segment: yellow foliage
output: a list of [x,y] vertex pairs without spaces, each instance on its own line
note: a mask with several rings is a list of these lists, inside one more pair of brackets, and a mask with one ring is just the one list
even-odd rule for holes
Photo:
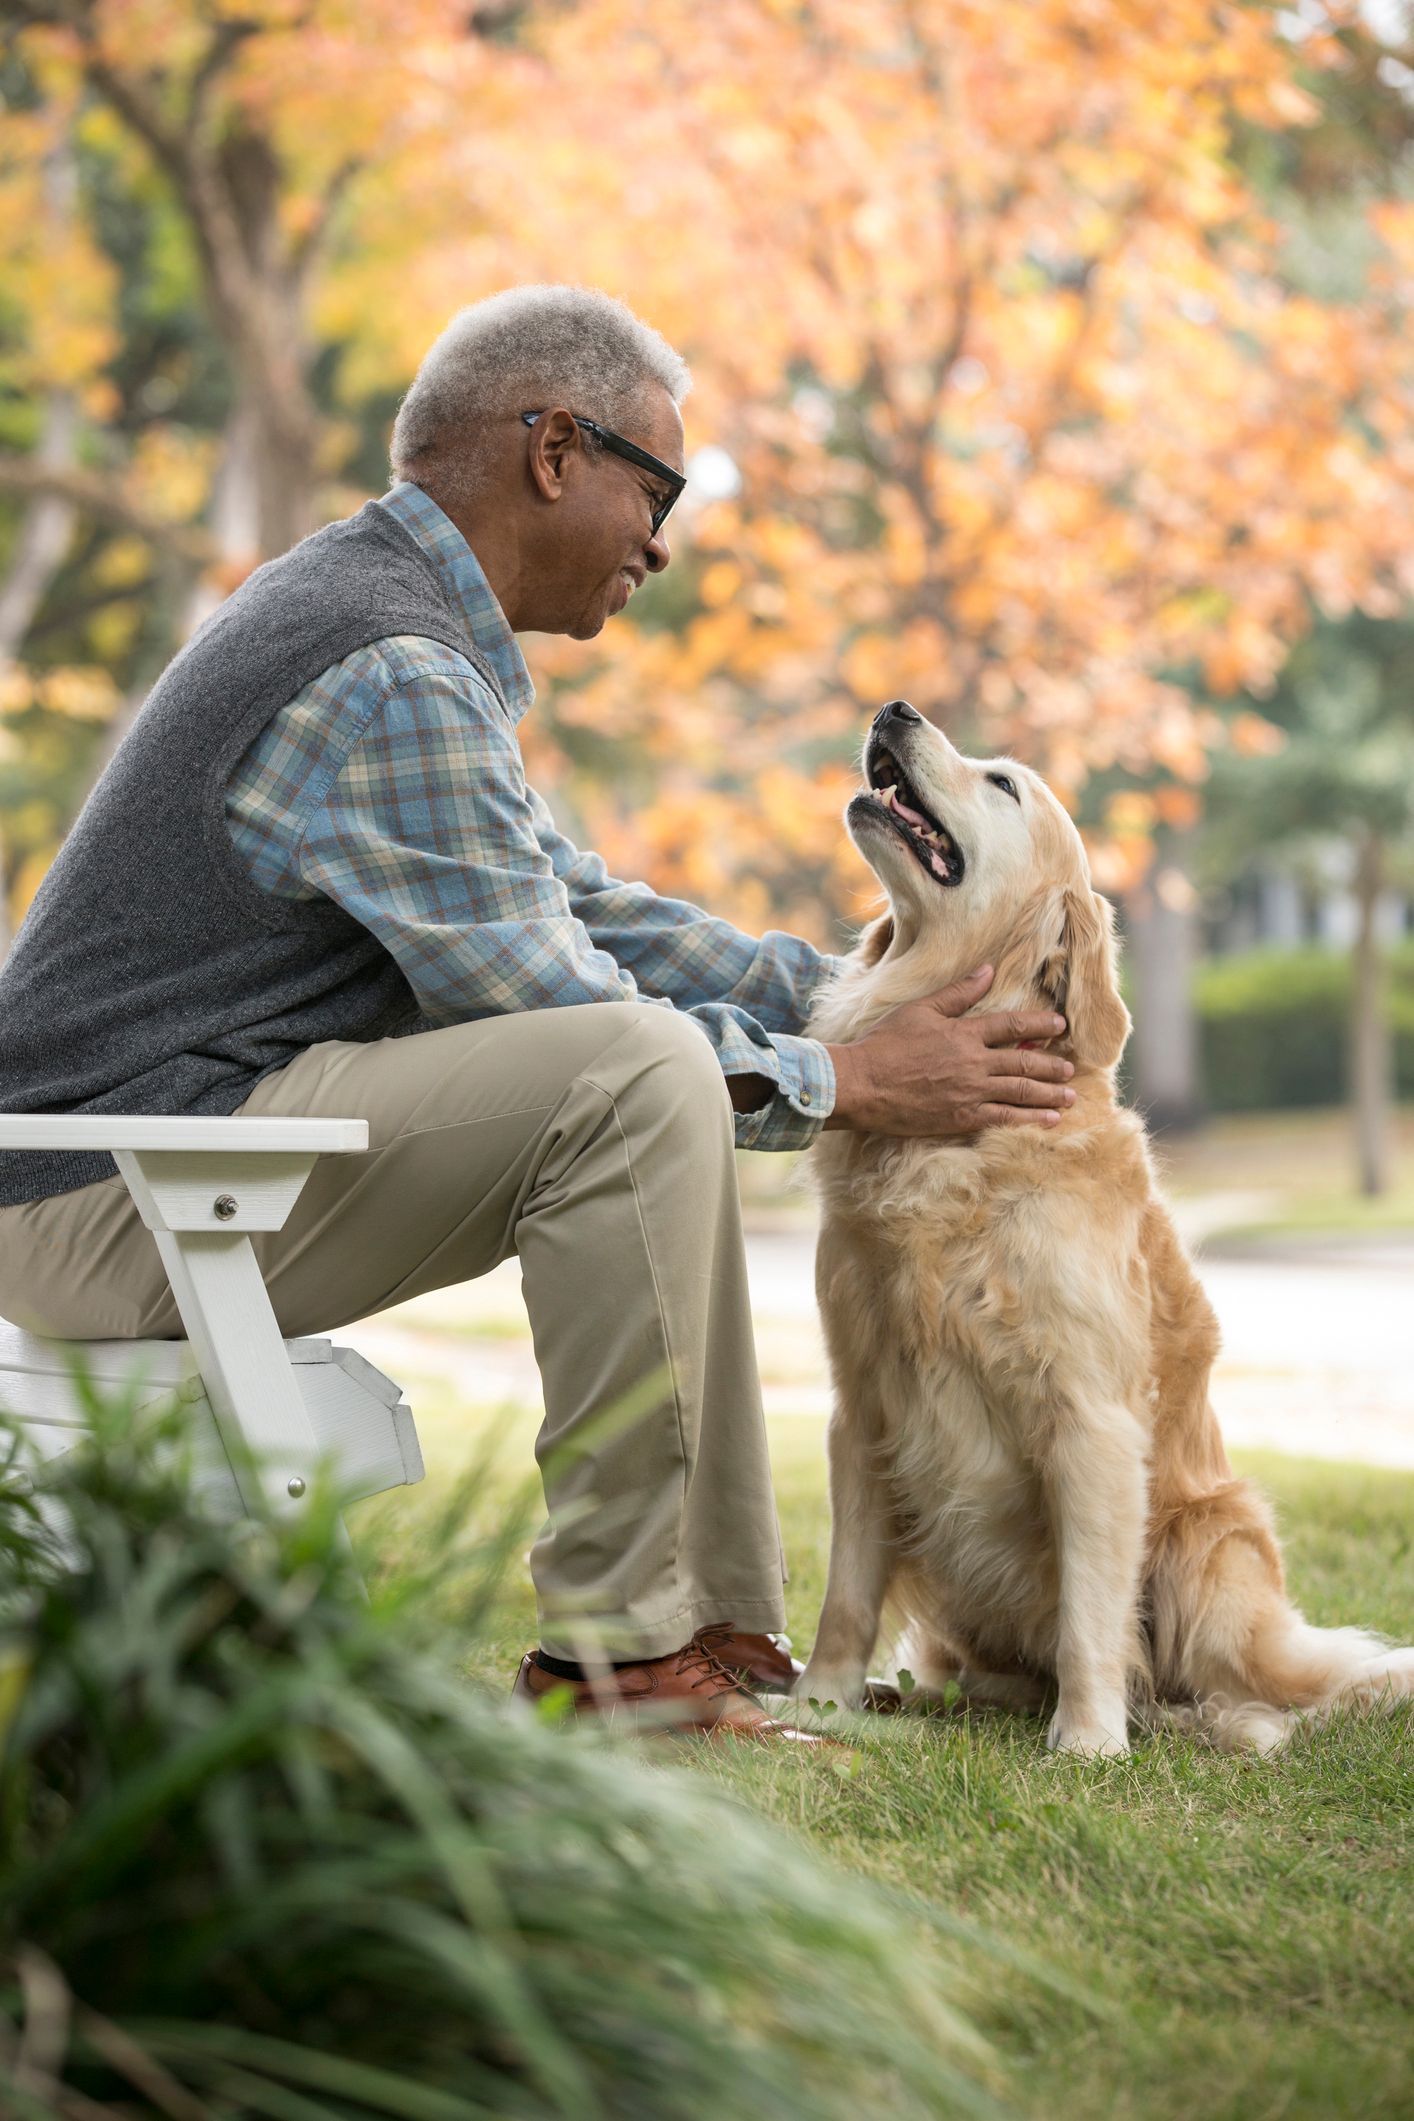
[[[336,389],[348,403],[403,389],[430,336],[460,304],[513,281],[570,277],[618,292],[683,347],[695,370],[688,439],[729,449],[743,482],[735,499],[674,518],[673,543],[692,549],[698,597],[670,632],[611,626],[599,645],[536,641],[542,700],[526,745],[554,771],[595,835],[656,880],[803,925],[869,887],[837,821],[868,714],[899,693],[970,741],[1031,759],[1073,805],[1094,772],[1165,773],[1184,785],[1111,813],[1096,855],[1114,876],[1137,874],[1155,818],[1188,816],[1218,730],[1165,672],[1194,667],[1214,695],[1268,686],[1315,602],[1334,612],[1414,593],[1414,206],[1376,201],[1374,300],[1355,306],[1292,292],[1275,229],[1230,154],[1234,121],[1284,128],[1309,122],[1313,70],[1343,63],[1337,29],[1289,42],[1275,10],[1224,0],[924,0],[528,1],[505,39],[471,35],[459,0],[92,0],[104,55],[176,100],[222,15],[247,27],[209,118],[263,135],[282,170],[278,236],[289,247],[314,231],[337,173],[352,172],[309,296],[309,345],[337,352]],[[166,182],[112,111],[81,95],[72,39],[21,32],[45,96],[39,113],[12,113],[0,157],[0,257],[18,324],[0,356],[0,380],[25,393],[70,382],[93,420],[110,419],[115,274],[81,215],[55,219],[41,183],[46,153],[77,122],[91,151]],[[208,440],[151,427],[124,470],[130,492],[160,517],[192,521],[208,506],[213,460]],[[633,788],[574,766],[591,736],[633,764]],[[129,539],[109,547],[109,584],[142,579],[147,548]],[[326,422],[318,458],[334,478],[354,436],[342,417]],[[1237,713],[1225,741],[1257,750],[1274,740],[1259,716]]]
[[0,664],[0,716],[24,712],[34,704],[34,685],[29,671],[19,663]]
[[145,580],[150,568],[150,552],[145,540],[134,536],[120,536],[110,540],[95,560],[92,572],[95,581],[105,587],[118,588]]
[[1164,823],[1175,829],[1181,830],[1193,827],[1201,815],[1202,806],[1199,798],[1191,787],[1176,785],[1166,785],[1155,791],[1153,800],[1156,814]]
[[1287,741],[1285,732],[1258,714],[1243,710],[1233,716],[1227,726],[1227,735],[1232,748],[1242,756],[1270,756],[1283,749]]
[[[33,671],[16,662],[0,669],[0,716],[16,716],[38,708],[67,719],[107,722],[117,708],[121,695],[109,671],[99,666],[68,666],[45,672]],[[41,764],[47,741],[42,733],[32,732],[27,741],[31,763]]]
[[19,866],[9,892],[9,914],[12,928],[17,928],[22,921],[51,864],[53,856],[52,849],[28,855]]
[[218,451],[214,438],[171,425],[155,425],[145,430],[132,451],[129,485],[135,502],[150,507],[154,515],[180,521],[198,516],[206,503]]
[[119,704],[121,695],[110,673],[100,668],[73,666],[54,670],[36,678],[34,684],[34,702],[48,711],[69,719],[107,722]]
[[713,562],[703,572],[699,585],[699,594],[704,605],[710,610],[729,602],[740,590],[743,578],[741,570],[732,560],[722,559]]

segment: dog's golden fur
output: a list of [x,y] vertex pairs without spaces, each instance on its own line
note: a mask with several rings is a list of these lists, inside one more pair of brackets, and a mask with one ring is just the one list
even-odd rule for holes
[[[1125,1751],[1130,1712],[1182,1717],[1229,1745],[1275,1746],[1302,1713],[1414,1691],[1414,1650],[1391,1650],[1359,1630],[1312,1628],[1288,1602],[1271,1513],[1258,1491],[1232,1474],[1207,1392],[1219,1338],[1213,1312],[1161,1200],[1140,1119],[1116,1104],[1112,1076],[1130,1025],[1116,985],[1112,922],[1072,823],[1038,776],[1012,761],[968,761],[922,720],[891,725],[884,740],[919,802],[952,836],[967,862],[961,883],[937,882],[875,799],[855,798],[849,827],[892,902],[814,1008],[810,1030],[834,1044],[860,1039],[897,1005],[933,992],[984,961],[997,975],[978,1011],[1058,1005],[1069,1027],[1055,1047],[1074,1062],[1076,1102],[1055,1126],[996,1127],[964,1142],[826,1132],[809,1159],[823,1209],[816,1279],[836,1390],[830,1440],[833,1535],[827,1598],[801,1692],[856,1704],[887,1599],[908,1628],[900,1656],[924,1690],[957,1682],[972,1699],[1036,1708],[1057,1688],[1051,1744],[1088,1754]],[[1019,801],[988,779],[1008,775]]]

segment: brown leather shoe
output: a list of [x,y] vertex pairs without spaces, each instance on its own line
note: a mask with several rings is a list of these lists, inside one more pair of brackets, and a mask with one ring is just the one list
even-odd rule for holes
[[[791,1694],[805,1667],[789,1655],[789,1638],[778,1635],[751,1633],[737,1629],[731,1622],[722,1622],[700,1629],[696,1639],[733,1672],[741,1684],[765,1694]],[[898,1689],[886,1681],[870,1678],[865,1683],[863,1708],[878,1714],[888,1715],[900,1713],[904,1699]]]
[[737,1629],[732,1622],[721,1622],[700,1629],[696,1639],[746,1686],[767,1693],[790,1694],[804,1667],[789,1655],[789,1638],[767,1633],[752,1633]]
[[614,1670],[595,1680],[567,1681],[540,1668],[532,1653],[524,1656],[512,1690],[514,1698],[533,1704],[557,1687],[569,1687],[574,1713],[602,1716],[640,1732],[701,1734],[754,1740],[781,1739],[816,1748],[830,1742],[770,1716],[753,1695],[738,1685],[735,1674],[696,1638],[678,1651]]

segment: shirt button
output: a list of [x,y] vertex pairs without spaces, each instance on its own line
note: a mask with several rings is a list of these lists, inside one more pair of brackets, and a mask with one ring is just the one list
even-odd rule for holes
[[800,1092],[800,1103],[807,1106],[812,1102],[811,1095],[807,1089]]

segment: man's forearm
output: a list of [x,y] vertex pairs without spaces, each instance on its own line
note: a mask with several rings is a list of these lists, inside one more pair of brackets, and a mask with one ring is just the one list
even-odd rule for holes
[[825,1049],[834,1070],[836,1087],[833,1108],[822,1124],[826,1129],[850,1127],[861,1104],[867,1095],[867,1062],[856,1045],[826,1045]]

